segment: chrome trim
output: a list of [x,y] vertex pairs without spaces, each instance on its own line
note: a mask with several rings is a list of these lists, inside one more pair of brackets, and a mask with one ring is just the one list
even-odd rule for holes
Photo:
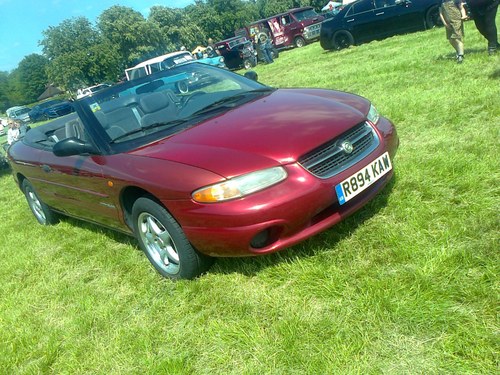
[[[379,146],[380,142],[379,138],[373,127],[367,121],[357,125],[336,138],[307,153],[299,158],[298,163],[312,174],[321,179],[326,179],[344,171],[360,161],[372,152]],[[350,153],[347,144],[353,145]]]

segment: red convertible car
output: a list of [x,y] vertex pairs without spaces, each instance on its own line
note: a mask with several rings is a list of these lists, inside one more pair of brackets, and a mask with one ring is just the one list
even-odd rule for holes
[[134,235],[150,261],[160,274],[171,279],[196,277],[208,269],[214,257],[245,256],[271,253],[290,246],[332,226],[364,205],[387,184],[393,174],[393,161],[399,142],[393,123],[379,114],[367,99],[348,93],[318,89],[275,89],[229,71],[197,63],[189,63],[138,79],[125,82],[74,102],[76,113],[32,129],[7,151],[15,181],[23,192],[36,219],[43,225],[53,224],[61,214],[89,221]]

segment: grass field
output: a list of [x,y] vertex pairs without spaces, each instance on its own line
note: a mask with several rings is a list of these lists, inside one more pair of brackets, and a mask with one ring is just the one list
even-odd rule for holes
[[0,224],[0,374],[54,373],[59,374],[137,374],[142,373],[199,374],[499,374],[499,269],[500,55],[488,57],[485,43],[471,22],[466,23],[466,60],[458,66],[442,29],[391,38],[337,52],[324,52],[318,43],[282,53],[273,65],[256,67],[261,82],[278,87],[320,87],[353,92],[370,98],[382,114],[394,120],[402,143],[395,161],[396,175],[391,185],[366,207],[337,226],[301,244],[280,253],[258,258],[219,259],[209,273],[193,281],[170,282],[157,275],[131,238],[68,218],[54,227],[42,227],[34,220],[22,195],[7,172],[0,176],[2,218]]

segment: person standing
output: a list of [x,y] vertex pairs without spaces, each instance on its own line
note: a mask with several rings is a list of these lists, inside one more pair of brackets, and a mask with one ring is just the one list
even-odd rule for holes
[[267,33],[263,31],[261,31],[257,34],[256,39],[256,41],[259,48],[261,52],[265,62],[268,64],[270,64],[274,62],[271,51],[271,44],[270,39]]
[[207,57],[216,57],[220,55],[220,53],[218,49],[216,49],[215,45],[212,38],[208,38],[207,42],[206,54],[207,52]]
[[498,40],[498,36],[496,22],[496,16],[499,4],[499,0],[466,0],[473,20],[478,30],[486,39],[488,43],[488,53],[491,55],[495,54],[500,47]]
[[462,63],[464,59],[464,30],[463,23],[464,19],[463,17],[465,13],[462,0],[443,0],[439,10],[440,17],[446,29],[446,35],[449,42],[452,45],[456,52],[456,59],[457,63]]
[[19,129],[19,125],[17,122],[13,121],[12,120],[9,124],[9,129],[7,133],[7,141],[8,145],[10,145],[19,139],[19,134],[20,136]]

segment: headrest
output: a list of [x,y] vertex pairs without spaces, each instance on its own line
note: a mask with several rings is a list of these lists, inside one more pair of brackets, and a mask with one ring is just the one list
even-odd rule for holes
[[164,93],[160,92],[155,92],[142,97],[141,97],[140,101],[140,105],[144,112],[149,113],[155,112],[161,109],[168,107],[169,101]]

